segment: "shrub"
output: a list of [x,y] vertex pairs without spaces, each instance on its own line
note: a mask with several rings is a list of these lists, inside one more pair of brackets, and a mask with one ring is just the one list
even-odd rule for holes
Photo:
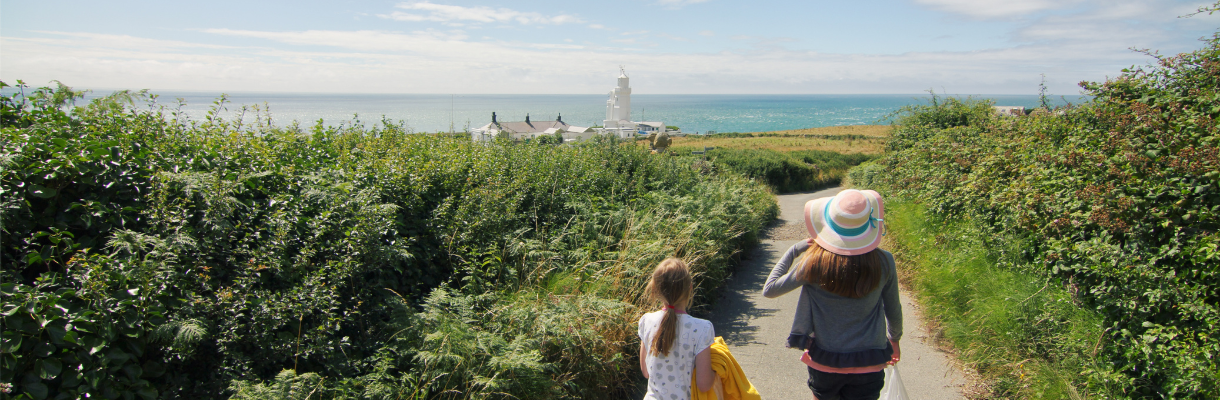
[[949,101],[934,107],[904,109],[889,153],[874,164],[850,174],[855,182],[874,184],[893,195],[919,200],[934,215],[967,217],[995,236],[1013,235],[1030,238],[1021,264],[1026,271],[1059,279],[1084,307],[1094,308],[1104,319],[1104,333],[1098,347],[1109,362],[1085,368],[1079,384],[1090,391],[1107,386],[1135,398],[1214,398],[1220,395],[1220,323],[1220,275],[1214,266],[1220,265],[1220,157],[1218,90],[1220,80],[1220,35],[1214,35],[1203,49],[1171,57],[1158,57],[1156,66],[1125,69],[1120,77],[1101,83],[1081,83],[1094,99],[1087,103],[1016,118],[985,117],[981,103]]
[[415,134],[395,123],[270,127],[260,110],[243,108],[235,119],[223,119],[224,97],[198,122],[157,105],[154,94],[120,92],[77,108],[71,104],[80,94],[60,86],[0,98],[4,124],[0,129],[0,265],[3,324],[0,383],[12,384],[15,398],[89,397],[195,398],[279,396],[321,398],[478,397],[619,398],[635,390],[635,356],[628,331],[646,302],[639,294],[648,269],[667,256],[685,257],[699,275],[702,296],[725,279],[732,258],[777,213],[773,197],[764,186],[733,176],[710,175],[687,159],[655,156],[613,140],[595,140],[575,146],[486,145],[444,135]]

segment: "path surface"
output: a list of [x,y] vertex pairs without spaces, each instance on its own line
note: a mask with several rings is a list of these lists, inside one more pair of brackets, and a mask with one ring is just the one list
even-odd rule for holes
[[[836,195],[841,187],[821,191],[778,196],[783,224],[771,228],[755,250],[746,254],[739,269],[727,284],[711,315],[717,334],[723,337],[750,380],[757,388],[764,399],[808,399],[813,397],[806,384],[808,376],[804,365],[799,360],[800,352],[785,347],[798,296],[795,291],[775,299],[767,299],[760,294],[765,280],[778,259],[792,244],[807,237],[801,217],[804,204],[809,200]],[[902,360],[898,365],[905,386],[912,400],[964,399],[961,392],[967,381],[963,372],[948,361],[946,354],[934,348],[928,337],[919,311],[903,289],[904,333],[902,344]]]

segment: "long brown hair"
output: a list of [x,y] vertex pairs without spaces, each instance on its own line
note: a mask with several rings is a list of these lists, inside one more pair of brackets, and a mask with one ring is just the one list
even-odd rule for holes
[[800,261],[801,267],[800,278],[810,284],[821,286],[825,291],[849,298],[862,298],[877,287],[884,273],[882,257],[879,248],[860,255],[848,256],[836,254],[825,249],[813,241],[810,247],[803,255]]
[[[671,257],[664,260],[657,266],[648,285],[647,291],[656,299],[661,301],[667,306],[684,305],[690,300],[693,288],[693,282],[691,274],[686,264],[680,259]],[[659,353],[664,356],[668,356],[677,336],[677,325],[678,315],[674,309],[666,307],[658,330],[653,337],[651,348],[653,354]]]

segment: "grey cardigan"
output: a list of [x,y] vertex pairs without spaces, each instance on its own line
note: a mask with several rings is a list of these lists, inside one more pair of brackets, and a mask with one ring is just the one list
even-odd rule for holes
[[884,262],[884,274],[877,288],[863,297],[854,299],[837,295],[797,278],[791,266],[811,245],[803,240],[790,247],[775,265],[763,288],[763,296],[775,298],[799,288],[801,292],[787,346],[808,350],[812,359],[820,364],[838,368],[861,367],[881,364],[889,361],[893,351],[887,338],[897,342],[902,336],[902,311],[899,299],[896,269],[893,254],[881,249]]

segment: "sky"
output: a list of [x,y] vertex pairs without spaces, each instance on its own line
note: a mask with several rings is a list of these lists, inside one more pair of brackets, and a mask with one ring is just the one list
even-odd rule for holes
[[904,94],[931,91],[952,94],[1036,94],[1044,78],[1050,95],[1079,95],[1079,81],[1101,81],[1119,75],[1123,68],[1148,64],[1153,58],[1132,49],[1150,49],[1167,55],[1196,50],[1220,28],[1220,14],[1178,18],[1216,1],[1158,0],[963,0],[787,1],[765,0],[468,1],[450,0],[400,1],[154,1],[0,0],[0,79],[12,85],[18,78],[38,87],[56,79],[74,88],[236,92],[494,94],[600,94],[611,89],[622,65],[636,94]]

